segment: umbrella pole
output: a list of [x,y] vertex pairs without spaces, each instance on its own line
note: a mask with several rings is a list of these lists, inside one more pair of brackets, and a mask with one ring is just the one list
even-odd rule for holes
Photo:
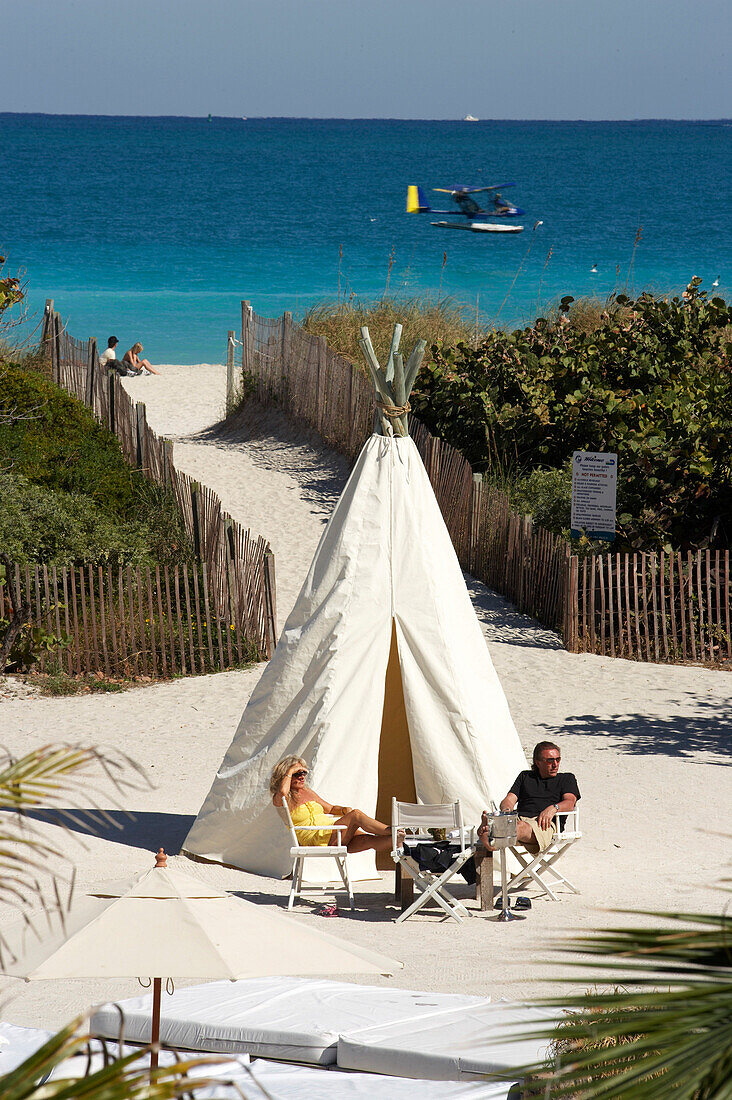
[[[151,1043],[156,1045],[159,1043],[162,983],[162,978],[153,978],[153,1005],[151,1035]],[[162,846],[156,854],[155,867],[165,869],[167,865],[167,857]],[[151,1073],[158,1068],[158,1051],[155,1046],[151,1051],[150,1062]]]
[[159,1043],[160,1027],[161,1004],[162,982],[162,978],[155,978],[153,981],[153,1001],[151,1035],[151,1042],[153,1046],[150,1057],[150,1066],[151,1072],[158,1068],[158,1053],[157,1044]]

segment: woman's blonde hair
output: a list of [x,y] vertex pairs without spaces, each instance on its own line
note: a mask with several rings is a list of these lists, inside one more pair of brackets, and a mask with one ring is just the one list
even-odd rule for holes
[[283,780],[291,767],[295,764],[300,764],[307,770],[309,765],[300,757],[296,755],[288,755],[280,760],[273,769],[270,781],[270,793],[274,796],[279,790]]
[[141,342],[137,342],[132,346],[131,350],[133,353],[138,354],[143,351],[143,346]]

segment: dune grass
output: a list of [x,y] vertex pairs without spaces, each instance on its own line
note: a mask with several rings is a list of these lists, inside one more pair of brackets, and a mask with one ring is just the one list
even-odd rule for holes
[[358,338],[361,326],[368,326],[375,350],[380,359],[387,357],[394,325],[397,321],[403,325],[402,350],[407,355],[418,338],[428,341],[425,362],[430,362],[430,349],[433,344],[440,343],[450,346],[462,342],[474,343],[476,327],[470,323],[464,308],[452,300],[444,298],[436,299],[426,297],[394,298],[385,297],[370,303],[357,301],[324,304],[311,308],[302,319],[302,327],[312,334],[324,337],[329,346],[351,362],[360,363],[362,359]]

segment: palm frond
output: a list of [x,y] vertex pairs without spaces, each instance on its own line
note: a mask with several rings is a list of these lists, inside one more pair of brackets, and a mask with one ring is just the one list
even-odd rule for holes
[[17,758],[6,752],[0,754],[0,870],[0,902],[23,908],[33,904],[52,906],[61,904],[60,883],[68,894],[73,884],[72,864],[67,850],[49,840],[41,826],[45,820],[68,829],[72,825],[91,832],[106,825],[122,828],[109,811],[101,805],[102,796],[108,806],[127,814],[117,796],[151,786],[142,769],[130,758],[116,750],[104,750],[85,745],[49,744]]
[[104,750],[91,746],[63,744],[48,744],[18,758],[6,752],[0,755],[0,806],[22,812],[35,807],[57,807],[72,797],[72,807],[86,812],[100,809],[95,800],[98,786],[84,786],[85,803],[75,802],[79,786],[78,779],[98,772],[119,793],[151,786],[142,768],[128,756],[116,750]]
[[584,975],[573,980],[586,984],[588,966],[593,980],[611,980],[615,988],[585,991],[578,995],[543,999],[544,1004],[569,1008],[570,1012],[554,1031],[535,1035],[552,1041],[552,1063],[528,1068],[529,1079],[535,1082],[526,1095],[548,1098],[658,1100],[672,1096],[675,1100],[732,1100],[732,919],[725,914],[642,913],[673,925],[638,928],[610,928],[575,938],[562,954],[594,956],[594,963],[570,957],[563,965],[583,969]]
[[[189,1075],[193,1067],[214,1066],[229,1060],[227,1056],[175,1060],[173,1064],[159,1067],[151,1072],[149,1065],[150,1045],[117,1059],[110,1045],[95,1039],[93,1048],[87,1032],[88,1014],[71,1022],[10,1073],[0,1077],[0,1096],[5,1100],[165,1100],[193,1094],[200,1089],[224,1082],[224,1078],[215,1076]],[[87,1055],[82,1073],[73,1073],[78,1066],[63,1065],[79,1055]],[[97,1069],[100,1049],[102,1054],[103,1067]],[[72,1071],[72,1076],[61,1076],[65,1069]]]

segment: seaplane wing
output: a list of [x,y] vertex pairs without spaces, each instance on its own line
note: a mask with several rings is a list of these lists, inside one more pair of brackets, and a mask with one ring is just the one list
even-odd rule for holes
[[455,185],[451,188],[433,188],[434,191],[453,195],[458,194],[469,194],[493,191],[497,190],[499,191],[512,186],[516,186],[515,182],[510,182],[499,185],[492,185],[475,187],[462,185]]

